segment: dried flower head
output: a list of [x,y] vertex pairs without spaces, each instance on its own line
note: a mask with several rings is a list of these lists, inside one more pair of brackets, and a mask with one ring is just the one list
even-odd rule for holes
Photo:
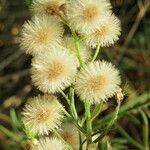
[[85,67],[85,69],[81,70],[78,75],[76,80],[75,87],[77,93],[83,101],[88,101],[91,103],[100,103],[101,100],[105,101],[109,98],[113,96],[116,92],[117,89],[118,91],[118,86],[120,85],[121,81],[119,74],[119,71],[110,63],[103,61],[97,61],[95,62],[94,62]]
[[[62,43],[64,47],[66,47],[70,52],[76,56],[77,55],[77,51],[75,46],[75,42],[74,42],[73,38],[72,38],[68,36],[67,36],[63,38],[63,43]],[[86,62],[89,60],[90,60],[91,56],[91,53],[89,47],[87,47],[85,43],[82,42],[80,45],[81,55],[83,61]]]
[[32,21],[30,21],[26,22],[23,26],[22,32],[21,43],[21,48],[27,52],[25,53],[33,54],[31,55],[36,55],[40,53],[43,53],[48,48],[52,48],[56,46],[61,42],[63,33],[63,29],[62,24],[53,17],[39,16],[38,17],[34,17]]
[[103,23],[103,24],[98,27],[95,31],[88,35],[87,41],[88,45],[89,45],[94,48],[98,45],[102,46],[100,47],[109,46],[113,44],[118,40],[121,33],[121,25],[120,21],[115,15],[111,14],[106,14],[107,18]]
[[48,51],[46,53],[39,55],[33,59],[32,63],[32,67],[31,71],[32,75],[32,79],[33,83],[37,86],[39,90],[43,91],[45,93],[54,93],[64,89],[70,85],[73,81],[75,77],[77,71],[78,63],[76,57],[68,52],[69,51],[61,48],[57,48],[59,49],[55,49]]
[[117,89],[115,97],[117,104],[118,104],[122,102],[124,98],[124,95],[121,88],[118,88],[118,91]]
[[65,123],[64,125],[63,123],[61,134],[65,141],[71,145],[73,149],[74,150],[78,150],[79,148],[79,136],[77,128],[72,124],[70,123]]
[[76,1],[70,1],[67,8],[67,16],[70,22],[71,26],[75,28],[78,31],[82,33],[88,33],[96,29],[99,25],[103,23],[103,20],[105,20],[105,13],[108,11],[110,11],[111,6],[109,1],[107,0],[78,0]]
[[47,95],[45,96],[39,96],[32,98],[29,99],[22,113],[23,117],[23,122],[26,128],[30,130],[32,133],[41,135],[45,134],[49,134],[49,131],[51,131],[59,127],[63,118],[63,107],[58,101],[56,97],[51,95]]
[[64,7],[63,7],[65,4],[65,0],[35,0],[33,3],[32,7],[34,12],[37,14],[50,16],[53,15],[57,15],[62,12]]
[[31,150],[51,150],[49,149],[54,150],[66,150],[66,146],[62,141],[57,138],[50,138],[46,137],[48,138],[40,139],[38,145],[31,145]]

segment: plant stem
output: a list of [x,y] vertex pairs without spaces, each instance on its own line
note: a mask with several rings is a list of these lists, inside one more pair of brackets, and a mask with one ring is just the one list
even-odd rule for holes
[[92,141],[92,135],[91,137],[92,133],[92,125],[91,114],[90,110],[91,106],[89,102],[87,102],[89,101],[85,102],[85,112],[86,122],[87,136],[87,148]]
[[70,106],[70,99],[69,99],[67,95],[66,97],[66,94],[61,90],[59,90],[59,91],[64,98]]
[[92,62],[94,62],[96,59],[100,51],[100,44],[99,44],[96,49],[95,53],[91,61]]
[[79,135],[79,141],[80,145],[79,150],[82,150],[82,138],[80,130],[78,133]]
[[63,97],[64,97],[70,107],[70,108],[72,115],[75,119],[76,121],[77,117],[77,114],[76,109],[74,103],[74,90],[71,86],[70,93],[70,100],[68,97],[61,89],[60,92]]
[[83,67],[84,64],[83,63],[82,57],[81,57],[80,44],[79,39],[76,37],[74,37],[75,45],[77,53],[77,57],[79,61],[81,67]]
[[65,109],[64,107],[63,110],[63,111],[66,116],[67,117],[71,119],[72,117]]
[[71,28],[68,22],[69,21],[65,19],[67,18],[65,18],[61,15],[59,13],[59,16],[65,25],[66,24],[70,29],[71,33],[74,40],[77,53],[77,57],[79,61],[81,67],[83,67],[84,64],[83,63],[80,50],[80,41],[81,41],[78,36],[77,36],[75,31]]
[[70,109],[72,114],[76,121],[78,118],[77,111],[76,110],[74,100],[74,90],[71,86],[70,91],[70,98],[71,100],[70,105]]
[[72,122],[78,129],[79,130],[84,134],[86,134],[86,131],[75,121],[77,120],[73,120],[75,119],[64,109],[63,110],[64,114],[68,117],[67,118],[71,120]]

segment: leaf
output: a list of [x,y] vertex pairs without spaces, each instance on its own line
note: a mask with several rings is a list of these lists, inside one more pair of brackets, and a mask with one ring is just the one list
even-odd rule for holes
[[[128,112],[134,110],[136,106],[136,109],[139,108],[145,104],[145,103],[148,104],[150,99],[150,92],[146,92],[148,93],[145,93],[137,97],[136,97],[129,101],[120,108],[118,116],[120,117],[124,115],[125,112]],[[97,122],[94,127],[95,130],[99,128],[99,126],[101,126],[105,124],[110,121],[113,115],[114,114],[109,114],[102,119],[97,121]]]

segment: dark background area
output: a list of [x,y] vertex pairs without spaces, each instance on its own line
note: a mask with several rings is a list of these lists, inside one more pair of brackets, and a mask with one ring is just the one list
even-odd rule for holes
[[[111,0],[115,14],[119,17],[122,23],[122,34],[119,41],[112,47],[106,48],[102,48],[100,57],[112,62],[119,68],[122,74],[123,79],[123,83],[122,87],[129,100],[134,97],[145,93],[149,92],[150,76],[150,15],[149,11],[150,9],[149,0]],[[0,124],[1,124],[9,128],[11,123],[10,122],[9,114],[10,108],[20,109],[24,103],[27,97],[32,96],[37,94],[38,92],[31,82],[30,75],[30,71],[31,56],[24,54],[19,48],[19,36],[21,29],[22,25],[25,21],[31,17],[30,8],[31,0],[0,0]],[[6,144],[10,144],[12,142],[4,134],[0,132],[0,145]],[[150,116],[150,112],[148,111],[148,115]]]

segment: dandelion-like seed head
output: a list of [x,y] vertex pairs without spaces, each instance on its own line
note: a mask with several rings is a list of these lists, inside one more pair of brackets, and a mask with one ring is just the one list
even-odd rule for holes
[[30,21],[26,22],[23,26],[21,40],[21,49],[25,50],[28,54],[36,55],[40,53],[43,53],[48,48],[52,48],[56,46],[61,42],[63,33],[63,29],[62,24],[53,17],[40,16],[36,17],[38,16],[34,17],[32,21]]
[[109,46],[113,44],[118,40],[121,33],[121,25],[120,21],[115,15],[107,14],[107,18],[102,25],[99,26],[95,31],[88,35],[87,41],[88,45],[89,45],[94,48],[98,45],[102,46],[100,47]]
[[75,87],[77,93],[83,101],[88,101],[91,103],[100,103],[101,100],[106,101],[106,100],[114,95],[118,89],[119,84],[120,86],[121,80],[119,75],[119,71],[110,63],[103,61],[97,61],[90,64],[82,70],[79,73],[76,80]]
[[67,9],[67,15],[71,25],[72,26],[78,31],[82,33],[88,33],[95,30],[100,24],[102,24],[105,19],[105,13],[109,11],[110,11],[111,5],[107,0],[79,0],[77,1],[73,1],[69,2]]
[[89,5],[85,6],[85,7],[83,11],[83,15],[82,16],[84,21],[89,21],[89,22],[95,19],[98,15],[98,7],[97,9],[96,5]]
[[54,60],[49,68],[49,79],[52,80],[59,79],[59,78],[65,71],[65,69],[61,61],[60,63],[59,60]]
[[53,150],[55,149],[58,150],[66,150],[66,146],[60,139],[56,138],[52,137],[54,138],[47,138],[49,137],[40,139],[37,145],[31,145],[31,150],[51,150],[49,149]]
[[86,84],[91,87],[93,91],[97,92],[101,89],[99,88],[105,88],[105,87],[107,84],[107,79],[102,75],[96,75],[92,77],[91,77],[89,81],[90,82]]
[[51,95],[46,95],[48,96],[39,96],[32,98],[29,99],[22,113],[23,117],[23,119],[22,119],[25,126],[25,127],[35,134],[43,135],[44,134],[49,134],[49,131],[51,131],[59,127],[61,123],[61,121],[63,117],[63,110],[62,112],[63,107],[58,101],[56,97]]
[[70,85],[73,81],[75,77],[77,71],[78,63],[76,57],[68,52],[69,51],[60,47],[57,49],[55,49],[47,51],[48,52],[40,55],[39,55],[33,59],[31,73],[32,80],[35,86],[37,86],[39,90],[43,91],[45,93],[54,93],[64,89]]
[[33,9],[36,14],[51,16],[52,15],[57,15],[63,11],[63,7],[65,4],[66,3],[65,0],[35,0],[32,6]]
[[61,134],[65,141],[71,145],[74,150],[78,150],[79,148],[79,137],[77,128],[72,124],[70,123],[65,123],[64,125],[63,123],[62,130]]
[[[68,49],[70,52],[76,56],[77,56],[77,51],[75,46],[75,42],[74,42],[73,38],[72,38],[68,36],[67,36],[63,38],[63,43],[62,43],[64,47]],[[89,60],[90,60],[91,56],[91,53],[89,47],[88,48],[84,42],[82,42],[81,44],[80,42],[81,56],[83,61],[86,62]]]

